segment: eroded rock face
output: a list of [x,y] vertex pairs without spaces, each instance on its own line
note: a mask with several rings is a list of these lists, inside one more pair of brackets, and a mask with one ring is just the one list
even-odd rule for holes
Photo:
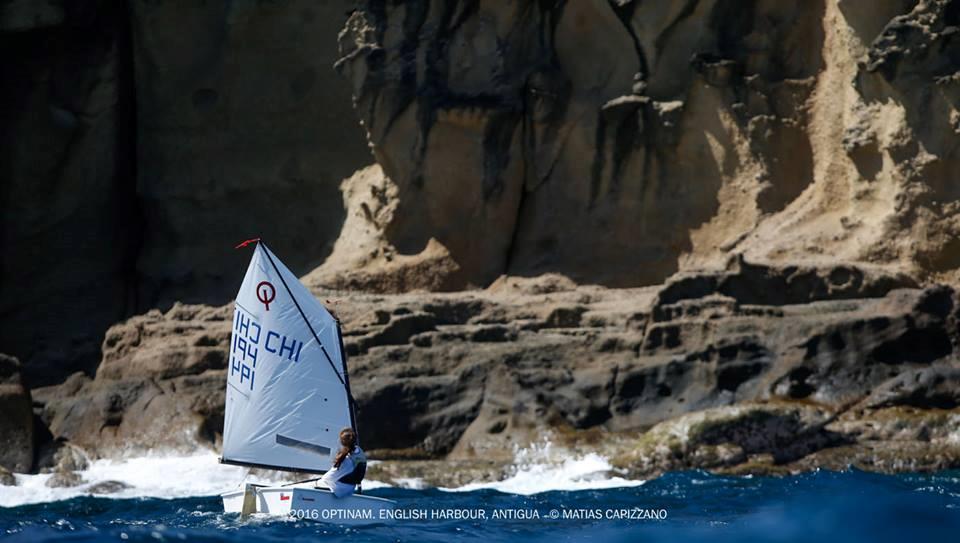
[[[951,385],[955,381],[958,307],[956,291],[946,286],[916,288],[909,279],[879,271],[844,268],[779,268],[738,261],[725,270],[701,275],[681,274],[660,288],[624,289],[578,286],[560,275],[533,279],[502,277],[487,289],[457,293],[378,295],[317,291],[340,315],[364,445],[380,458],[424,460],[410,469],[435,470],[429,459],[455,460],[477,473],[503,473],[515,449],[553,435],[587,436],[599,428],[630,436],[658,424],[700,428],[685,446],[671,448],[656,428],[640,440],[655,449],[633,457],[637,444],[624,439],[606,453],[637,475],[693,467],[723,470],[795,470],[845,459],[862,463],[888,440],[897,443],[875,469],[950,467],[958,462],[950,427],[958,405]],[[167,313],[151,312],[114,327],[107,336],[104,360],[95,380],[79,377],[37,393],[52,432],[103,455],[119,447],[185,447],[215,443],[222,429],[225,350],[229,342],[229,309],[179,305]],[[931,440],[900,432],[909,421],[923,421]],[[386,477],[400,476],[402,466],[384,466]]]
[[387,237],[386,228],[391,224],[399,203],[397,199],[398,189],[391,179],[384,175],[381,167],[375,164],[359,170],[340,184],[346,217],[331,254],[324,264],[304,277],[304,282],[312,288],[390,293],[399,293],[417,290],[440,291],[451,290],[458,285],[461,268],[446,248],[434,238],[430,238],[425,248],[415,255],[400,254]]
[[16,478],[12,472],[1,466],[0,467],[0,486],[16,486],[17,482]]
[[130,1],[137,112],[137,194],[142,208],[144,233],[137,261],[142,308],[167,307],[175,301],[221,303],[231,298],[246,266],[246,255],[230,250],[242,239],[264,236],[298,274],[317,267],[331,251],[345,217],[338,188],[341,180],[370,161],[369,152],[349,108],[349,90],[333,71],[337,33],[352,2],[345,0],[318,3],[310,0],[288,2],[214,2],[184,4]]
[[246,257],[231,250],[239,240],[264,235],[294,269],[303,273],[320,264],[331,251],[345,217],[337,185],[371,158],[350,106],[349,87],[333,72],[337,33],[352,2],[235,2],[175,3],[111,0],[53,2],[4,2],[0,9],[0,42],[9,54],[0,72],[0,235],[0,346],[23,361],[25,378],[32,387],[58,383],[77,370],[94,375],[104,333],[113,323],[156,306],[167,310],[176,300],[220,304],[230,299],[245,268]]
[[214,442],[217,434],[222,433],[226,358],[229,341],[230,312],[226,307],[186,306],[178,304],[166,313],[153,311],[111,328],[103,345],[106,355],[94,380],[79,372],[60,385],[36,390],[37,400],[45,405],[43,417],[55,437],[65,439],[93,453],[127,448],[145,450],[193,450],[198,444]]
[[61,470],[55,470],[45,483],[47,487],[54,488],[73,487],[81,485],[84,481],[81,475],[73,471]]
[[678,269],[721,267],[730,252],[744,253],[754,262],[870,263],[917,276],[953,277],[960,264],[955,228],[959,206],[948,176],[957,166],[956,2],[946,0],[858,2],[827,0],[800,3],[660,0],[656,1],[520,3],[484,2],[366,2],[352,15],[340,37],[340,68],[353,87],[355,104],[379,164],[396,185],[399,205],[384,231],[401,254],[418,254],[432,237],[445,247],[459,267],[458,284],[487,284],[500,274],[563,273],[580,282],[635,286],[659,283]]
[[133,273],[139,229],[136,208],[132,67],[129,34],[122,2],[108,0],[89,2],[5,2],[0,9],[0,42],[7,53],[0,75],[0,242],[4,255],[0,260],[0,346],[23,361],[25,377],[31,387],[58,382],[74,371],[92,372],[99,361],[102,332],[132,310]]
[[[657,284],[677,270],[721,269],[733,252],[763,265],[878,266],[920,280],[953,280],[960,265],[957,194],[951,176],[958,164],[956,0],[812,1],[793,5],[774,0],[563,2],[315,2],[181,4],[104,0],[95,2],[7,2],[0,10],[0,40],[19,53],[4,67],[2,153],[5,176],[0,198],[6,259],[0,265],[0,341],[23,361],[30,385],[53,384],[77,370],[94,375],[103,331],[119,319],[176,301],[221,303],[229,297],[245,259],[227,248],[242,238],[265,235],[298,273],[325,263],[321,285],[386,292],[486,287],[501,274],[562,273],[578,282],[631,287]],[[360,222],[349,216],[359,193],[338,183],[370,158],[349,105],[348,87],[382,173]],[[372,223],[379,241],[364,256],[349,246]],[[335,59],[345,79],[331,77]]]
[[30,391],[23,385],[20,372],[21,368],[18,360],[5,354],[0,354],[0,415],[0,468],[17,472],[27,472],[33,467],[35,446],[34,423]]
[[671,470],[704,469],[722,473],[745,474],[788,474],[819,468],[841,470],[853,468],[876,471],[934,471],[954,468],[960,464],[960,447],[956,439],[956,425],[960,420],[960,412],[916,409],[903,407],[874,410],[837,410],[805,403],[776,401],[715,408],[683,416],[657,425],[637,439],[617,442],[605,447],[612,456],[614,466],[636,477],[652,477]]
[[823,427],[831,420],[832,411],[824,408],[807,405],[773,403],[769,404],[749,404],[711,409],[686,415],[657,425],[641,437],[634,448],[615,460],[618,464],[645,475],[657,470],[662,471],[692,469],[716,469],[743,464],[751,458],[764,458],[775,464],[782,464],[798,459],[825,447],[842,443],[843,438],[828,431]]
[[42,473],[66,471],[71,472],[81,471],[89,468],[89,459],[82,449],[71,443],[61,440],[46,443],[38,452],[35,465],[36,470]]
[[[29,52],[5,67],[0,155],[8,167],[1,187],[0,342],[24,357],[28,384],[47,385],[34,393],[53,434],[99,454],[120,448],[188,448],[216,442],[221,428],[229,307],[172,304],[232,296],[247,257],[228,248],[237,240],[262,233],[298,272],[325,262],[305,279],[344,319],[364,443],[390,457],[445,458],[494,474],[509,451],[550,428],[586,432],[600,428],[632,433],[702,417],[716,433],[688,432],[685,445],[635,472],[684,467],[790,469],[855,461],[879,469],[955,467],[957,295],[953,287],[960,268],[957,191],[958,0],[810,1],[669,0],[600,2],[362,2],[351,13],[339,38],[339,62],[378,164],[338,183],[366,159],[362,144],[351,145],[345,93],[328,79],[340,3],[124,3],[106,0],[87,4],[14,2],[0,6],[0,40]],[[11,426],[20,444],[30,423],[25,415]],[[6,397],[22,409],[25,391],[13,384]],[[443,294],[403,294],[414,290],[445,291],[472,286],[486,289]]]

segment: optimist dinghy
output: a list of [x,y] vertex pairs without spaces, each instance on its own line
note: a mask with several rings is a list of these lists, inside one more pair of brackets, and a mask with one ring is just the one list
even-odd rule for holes
[[[278,259],[262,242],[258,242],[235,303],[227,378],[222,463],[277,470],[322,473],[329,469],[339,448],[339,431],[346,427],[353,428],[359,438],[339,322]],[[330,491],[307,482],[288,486],[270,486],[247,484],[242,489],[222,494],[225,512],[265,513],[347,524],[384,522],[392,518],[395,501],[357,494],[338,499]]]

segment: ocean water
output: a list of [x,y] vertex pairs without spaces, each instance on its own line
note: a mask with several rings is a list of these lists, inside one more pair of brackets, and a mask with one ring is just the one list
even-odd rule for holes
[[[594,541],[612,543],[623,541],[655,541],[884,542],[957,541],[960,536],[960,472],[887,476],[851,470],[843,472],[820,471],[791,477],[727,477],[698,472],[671,473],[649,481],[632,481],[610,475],[610,467],[601,456],[520,458],[516,474],[505,481],[447,489],[424,488],[419,480],[404,481],[403,488],[368,482],[364,492],[394,500],[414,518],[386,524],[352,528],[307,520],[257,515],[244,519],[223,512],[217,493],[236,487],[246,474],[242,468],[218,465],[214,453],[186,456],[164,456],[96,461],[83,473],[85,484],[71,489],[52,489],[44,486],[48,475],[18,475],[18,487],[0,487],[0,539],[7,541],[350,541],[354,542],[449,541]],[[128,486],[104,497],[87,495],[89,486],[106,480],[121,481]]]

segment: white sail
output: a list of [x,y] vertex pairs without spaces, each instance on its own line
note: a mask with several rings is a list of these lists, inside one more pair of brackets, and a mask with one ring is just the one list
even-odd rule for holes
[[258,243],[235,303],[227,381],[222,461],[226,462],[311,472],[323,472],[329,468],[339,446],[338,433],[343,427],[353,427],[348,383],[337,321],[264,244]]

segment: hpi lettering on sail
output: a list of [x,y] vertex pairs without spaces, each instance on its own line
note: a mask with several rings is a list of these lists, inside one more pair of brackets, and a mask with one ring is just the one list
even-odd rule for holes
[[277,361],[299,362],[304,342],[290,336],[282,334],[272,330],[264,330],[255,318],[238,306],[236,306],[233,325],[233,344],[231,348],[230,379],[239,376],[239,384],[253,390],[255,381],[255,371],[258,363]]

